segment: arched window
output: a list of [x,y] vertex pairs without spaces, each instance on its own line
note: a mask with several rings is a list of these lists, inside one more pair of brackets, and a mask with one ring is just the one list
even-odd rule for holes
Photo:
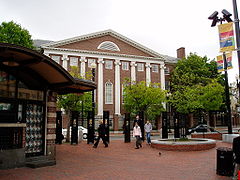
[[120,51],[119,47],[114,43],[110,41],[105,41],[103,42],[99,45],[97,49],[105,50],[114,51]]
[[113,84],[110,82],[106,82],[105,85],[105,104],[113,104]]

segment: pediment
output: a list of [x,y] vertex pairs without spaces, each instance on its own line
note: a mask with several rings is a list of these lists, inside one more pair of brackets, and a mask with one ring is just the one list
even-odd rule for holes
[[105,30],[107,31],[103,31],[86,35],[76,37],[43,45],[42,47],[60,48],[65,49],[70,49],[87,51],[96,52],[103,52],[117,54],[132,55],[136,56],[153,57],[161,58],[163,56],[152,50],[130,39],[123,36],[122,35],[111,30]]

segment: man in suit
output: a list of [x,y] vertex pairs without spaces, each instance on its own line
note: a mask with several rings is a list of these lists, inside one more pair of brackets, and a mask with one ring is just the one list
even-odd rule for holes
[[238,178],[238,176],[240,168],[240,136],[239,136],[233,139],[233,152],[235,157],[234,162],[235,160],[235,165],[234,169],[233,180],[237,180]]
[[99,144],[100,138],[101,138],[106,148],[107,146],[108,148],[108,145],[105,138],[106,133],[105,126],[106,125],[104,125],[102,120],[99,121],[98,133],[98,137],[93,147],[93,148],[97,148],[98,144]]

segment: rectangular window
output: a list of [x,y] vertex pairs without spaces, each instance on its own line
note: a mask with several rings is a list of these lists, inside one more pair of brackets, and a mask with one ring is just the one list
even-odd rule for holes
[[107,82],[105,85],[105,104],[113,104],[113,84],[111,82]]
[[70,64],[70,66],[74,66],[78,67],[78,58],[76,57],[71,57],[69,58]]
[[142,63],[137,63],[137,70],[140,71],[144,71],[144,64]]
[[88,67],[91,68],[91,64],[94,63],[95,63],[95,59],[88,59]]
[[170,74],[170,70],[169,67],[165,67],[164,71],[166,75],[167,74]]
[[122,62],[122,70],[129,70],[129,62]]
[[170,90],[170,82],[169,81],[165,81],[165,90]]
[[53,60],[59,64],[60,64],[61,56],[53,55],[50,56],[52,60]]
[[158,65],[152,65],[152,72],[158,72]]
[[112,69],[113,63],[114,62],[106,60],[105,63],[105,68],[108,69]]

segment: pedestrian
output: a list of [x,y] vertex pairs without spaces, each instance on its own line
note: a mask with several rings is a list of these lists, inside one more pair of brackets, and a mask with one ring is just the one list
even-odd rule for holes
[[134,126],[137,121],[138,125],[139,126],[140,126],[142,137],[141,135],[141,140],[144,141],[144,124],[143,120],[138,116],[140,115],[136,115],[136,119],[134,121]]
[[105,138],[106,132],[105,125],[104,125],[102,120],[99,121],[98,133],[98,137],[93,147],[93,148],[97,148],[98,144],[99,144],[100,138],[101,138],[106,148],[107,146],[108,148],[108,145]]
[[144,131],[145,129],[147,140],[147,142],[150,146],[151,142],[151,136],[152,126],[150,122],[148,120],[147,122],[144,126]]
[[231,179],[236,180],[239,178],[238,176],[240,168],[240,136],[239,136],[233,139],[233,148],[234,158],[235,156],[234,160],[235,164],[233,178]]
[[135,149],[139,149],[139,147],[142,147],[141,140],[142,135],[140,126],[139,126],[137,122],[135,122],[135,125],[133,129],[133,137],[137,138],[136,139],[136,145]]

